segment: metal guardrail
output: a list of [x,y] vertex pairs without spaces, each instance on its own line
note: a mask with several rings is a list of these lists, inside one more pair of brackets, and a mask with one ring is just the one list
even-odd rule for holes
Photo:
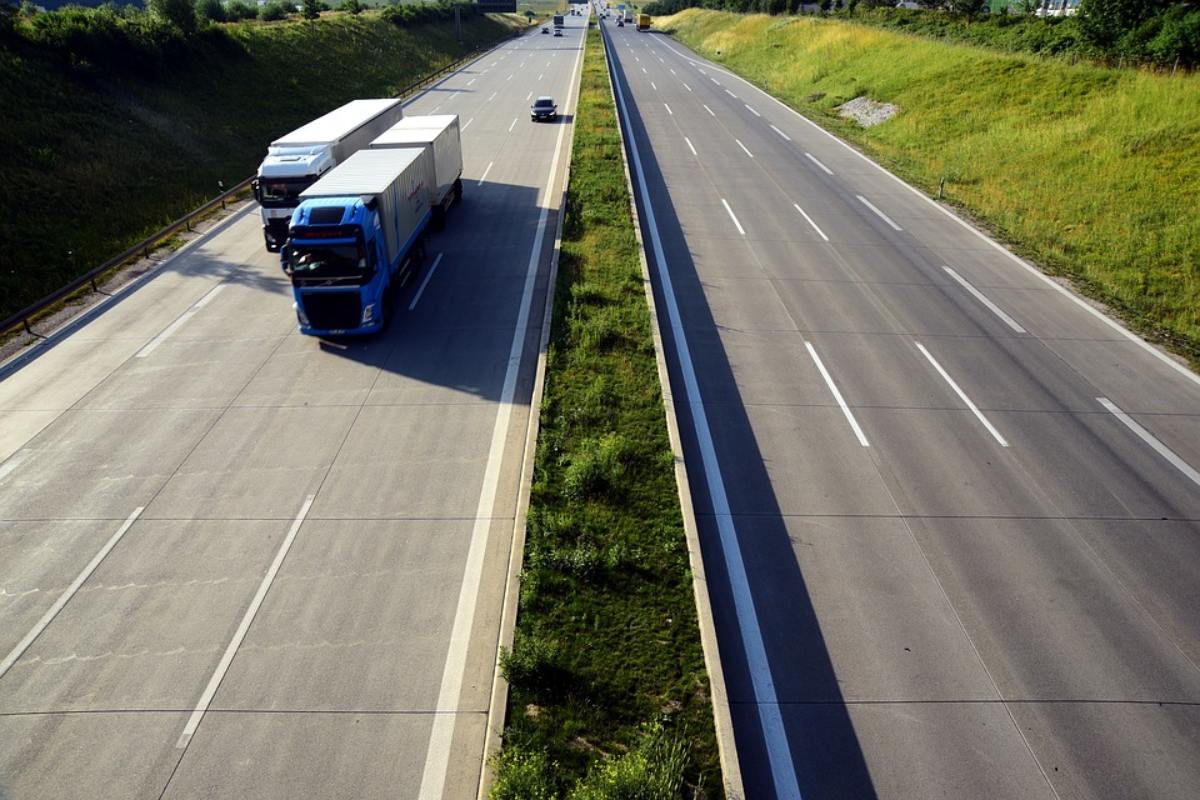
[[[46,310],[63,299],[90,285],[93,292],[98,292],[97,279],[106,272],[118,267],[139,255],[147,258],[152,247],[182,230],[192,231],[192,225],[197,219],[211,213],[218,205],[223,209],[238,194],[249,188],[255,176],[251,176],[223,193],[190,212],[52,293],[33,303],[0,322],[0,336],[4,336],[20,326],[31,336],[40,336],[31,328],[31,323]],[[401,89],[395,96],[403,98],[453,72],[491,49],[495,45],[476,49],[432,73],[426,75]],[[514,36],[522,35],[522,31],[518,31]]]

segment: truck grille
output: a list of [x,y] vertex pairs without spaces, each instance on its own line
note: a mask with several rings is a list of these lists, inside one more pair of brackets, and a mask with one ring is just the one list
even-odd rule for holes
[[313,328],[325,330],[336,329],[341,330],[359,327],[361,313],[359,291],[352,292],[302,292],[303,308]]

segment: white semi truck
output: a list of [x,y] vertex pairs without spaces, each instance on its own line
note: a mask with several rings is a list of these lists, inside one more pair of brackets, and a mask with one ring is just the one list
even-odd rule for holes
[[289,223],[301,193],[323,175],[358,151],[365,148],[382,133],[402,119],[404,113],[399,99],[364,99],[352,101],[297,129],[271,143],[253,184],[254,195],[260,205],[266,246],[269,251],[277,253],[287,240]]
[[408,116],[394,125],[370,144],[371,149],[413,148],[430,150],[433,156],[435,180],[428,188],[433,227],[440,230],[444,225],[445,214],[453,203],[461,200],[463,189],[461,180],[463,161],[459,119],[457,115]]

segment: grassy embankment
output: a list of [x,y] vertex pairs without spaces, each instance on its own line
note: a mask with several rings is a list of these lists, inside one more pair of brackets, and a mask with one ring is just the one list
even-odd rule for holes
[[591,30],[584,61],[533,485],[514,650],[501,660],[510,687],[508,722],[491,797],[500,800],[684,797],[685,786],[701,784],[709,799],[722,795],[711,705],[698,628],[689,566],[637,246],[624,179],[620,140],[599,33]]
[[229,36],[198,37],[185,52],[171,56],[161,70],[106,67],[12,36],[0,39],[0,106],[6,110],[0,130],[0,170],[6,187],[0,195],[0,253],[5,254],[0,276],[0,318],[57,288],[218,193],[218,179],[230,186],[253,173],[271,139],[352,98],[392,95],[411,82],[458,58],[462,53],[508,36],[517,24],[516,17],[471,16],[464,21],[465,48],[456,45],[452,23],[441,22],[402,28],[367,12],[358,16],[328,15],[316,21],[249,22],[224,25]]
[[[1049,272],[1070,277],[1083,292],[1109,305],[1142,332],[1164,341],[1197,364],[1200,359],[1200,76],[1171,76],[1044,60],[1036,57],[921,39],[833,20],[738,15],[693,9],[655,21],[696,51],[733,69],[863,150],[926,192],[936,193],[939,179],[946,176],[946,199],[980,221]],[[835,106],[860,95],[900,105],[902,112],[890,122],[865,130],[836,116]]]

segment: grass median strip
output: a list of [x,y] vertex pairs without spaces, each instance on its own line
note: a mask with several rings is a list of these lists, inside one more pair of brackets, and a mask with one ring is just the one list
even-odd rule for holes
[[[655,22],[702,55],[722,63],[865,152],[928,194],[937,195],[944,177],[945,199],[981,221],[1049,273],[1068,276],[1082,292],[1110,306],[1141,332],[1165,342],[1200,365],[1200,239],[1195,210],[1200,202],[1200,75],[1175,76],[1079,64],[926,39],[830,19],[746,15],[691,9]],[[859,96],[896,105],[900,111],[888,121],[866,128],[838,116],[838,107]]]
[[491,793],[493,800],[585,799],[627,797],[664,798],[722,795],[711,705],[693,597],[692,582],[646,300],[624,172],[618,129],[600,35],[590,30],[583,65],[560,260],[513,651],[502,656],[502,669],[510,684],[508,723]]

